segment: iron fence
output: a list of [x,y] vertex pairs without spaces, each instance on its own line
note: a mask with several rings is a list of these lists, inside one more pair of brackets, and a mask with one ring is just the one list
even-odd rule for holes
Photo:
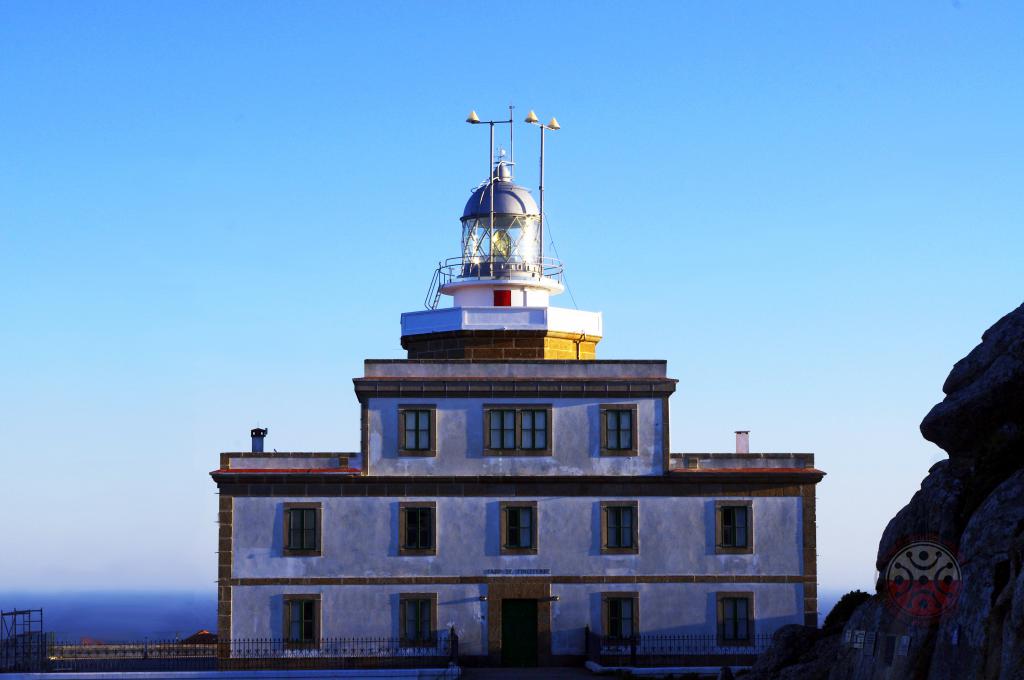
[[97,644],[53,643],[48,646],[45,670],[52,672],[99,672],[221,670],[288,670],[366,668],[442,668],[458,661],[458,637],[453,629],[441,632],[430,642],[411,643],[397,638],[378,637],[328,638],[306,643],[295,643],[280,639],[236,639],[222,642],[142,641]]
[[595,634],[586,628],[586,654],[589,660],[608,666],[699,666],[748,665],[753,663],[757,656],[768,648],[771,642],[771,634],[758,634],[743,642],[725,641],[714,634],[641,634],[629,637],[612,637]]

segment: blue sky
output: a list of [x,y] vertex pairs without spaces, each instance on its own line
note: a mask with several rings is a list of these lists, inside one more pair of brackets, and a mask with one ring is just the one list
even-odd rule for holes
[[[823,591],[871,587],[878,536],[941,454],[917,430],[952,364],[974,346],[985,328],[1021,302],[1024,126],[1024,7],[1017,2],[725,3],[363,3],[3,2],[0,9],[0,445],[6,550],[0,551],[0,578],[7,589],[210,589],[215,577],[215,494],[208,476],[220,451],[247,448],[250,426],[270,426],[268,445],[281,450],[357,450],[359,410],[350,385],[364,358],[400,357],[398,315],[420,307],[436,261],[457,254],[461,207],[486,166],[486,131],[462,123],[469,109],[498,118],[510,101],[564,126],[549,138],[546,204],[550,227],[578,307],[605,312],[602,358],[665,358],[680,385],[672,405],[673,451],[730,450],[734,429],[750,429],[755,451],[813,451],[829,475],[818,490],[820,572]],[[519,181],[536,186],[537,131],[518,128]]]

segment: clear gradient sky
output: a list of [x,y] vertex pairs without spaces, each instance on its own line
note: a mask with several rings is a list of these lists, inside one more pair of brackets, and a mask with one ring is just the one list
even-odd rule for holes
[[[357,450],[359,419],[351,382],[365,358],[400,357],[399,314],[420,308],[435,262],[458,253],[461,206],[486,170],[486,130],[462,123],[469,109],[497,118],[509,102],[564,125],[548,139],[547,205],[551,230],[579,308],[605,312],[601,358],[664,358],[680,384],[672,403],[672,451],[729,451],[734,429],[750,429],[754,451],[812,451],[828,475],[817,492],[822,591],[871,587],[879,533],[943,453],[920,437],[918,427],[950,368],[994,321],[1021,302],[1024,242],[1024,4],[1012,2],[675,2],[671,3],[5,2],[0,5],[0,510],[4,513],[0,589],[212,589],[215,576],[215,488],[208,476],[222,450],[246,449],[250,426],[269,426],[268,446],[281,450]],[[536,130],[518,128],[518,180],[535,187]]]

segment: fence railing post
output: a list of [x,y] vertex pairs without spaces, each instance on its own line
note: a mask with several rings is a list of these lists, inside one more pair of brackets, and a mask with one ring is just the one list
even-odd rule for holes
[[450,663],[457,664],[459,659],[459,638],[453,625],[450,629],[449,638],[449,659]]

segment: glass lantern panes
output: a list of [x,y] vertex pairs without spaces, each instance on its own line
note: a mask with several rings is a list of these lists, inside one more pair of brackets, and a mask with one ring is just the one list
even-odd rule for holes
[[540,261],[540,239],[539,218],[534,215],[519,215],[495,214],[492,230],[489,214],[463,219],[463,277],[498,277],[540,274],[542,269]]

